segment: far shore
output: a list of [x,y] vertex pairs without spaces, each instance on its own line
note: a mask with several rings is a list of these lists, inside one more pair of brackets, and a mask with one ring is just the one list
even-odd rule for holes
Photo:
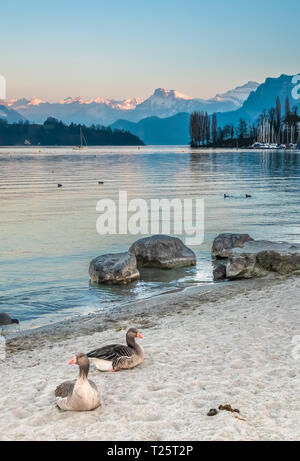
[[78,152],[93,149],[109,147],[115,147],[113,148],[124,147],[128,147],[135,148],[139,149],[143,147],[148,147],[145,145],[129,145],[123,144],[121,145],[90,145],[81,149],[76,149],[77,145],[0,145],[0,149],[5,149],[3,148],[12,149],[39,149],[43,148],[54,149],[73,149]]
[[[75,145],[0,145],[0,149],[43,149],[74,149],[75,152],[84,152],[95,149],[100,148],[121,148],[123,147],[141,150],[144,148],[157,147],[167,148],[168,147],[184,149],[188,149],[190,151],[216,151],[220,150],[233,152],[231,151],[261,151],[265,149],[259,148],[255,148],[250,145],[240,146],[234,145],[230,146],[226,145],[203,145],[195,147],[191,147],[190,145],[149,145],[145,144],[143,145],[90,145],[86,148],[78,149],[77,150]],[[299,149],[291,149],[288,148],[284,149],[273,149],[275,151],[290,151],[292,152],[299,151]],[[267,151],[273,150],[271,148]]]

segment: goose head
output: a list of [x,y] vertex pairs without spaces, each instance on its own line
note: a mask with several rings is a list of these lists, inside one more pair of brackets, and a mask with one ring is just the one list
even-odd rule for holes
[[80,376],[86,376],[88,375],[90,363],[88,358],[86,354],[82,353],[79,353],[73,357],[68,363],[69,365],[73,365],[75,364],[79,366],[80,372]]
[[131,328],[127,331],[127,335],[126,336],[131,339],[138,338],[139,338],[143,339],[143,335],[135,328]]
[[138,347],[135,341],[136,338],[143,338],[143,335],[135,328],[130,328],[127,332],[126,337],[126,341],[128,346],[132,347],[135,349]]

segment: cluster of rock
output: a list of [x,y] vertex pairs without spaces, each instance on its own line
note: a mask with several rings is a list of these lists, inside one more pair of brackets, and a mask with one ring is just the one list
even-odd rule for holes
[[222,262],[218,262],[214,270],[214,280],[220,280],[226,278],[230,280],[245,279],[264,276],[271,272],[275,272],[282,275],[294,273],[300,270],[300,244],[292,244],[285,242],[274,242],[262,240],[255,240],[247,234],[219,234],[213,242],[212,251],[212,256],[218,260],[223,260]]
[[[285,242],[275,242],[260,240],[255,240],[247,234],[224,233],[217,236],[213,242],[212,253],[215,263],[213,274],[215,280],[230,279],[228,280],[246,279],[265,276],[272,271],[282,275],[300,272],[300,244],[292,244]],[[196,254],[182,243],[180,239],[164,235],[156,235],[140,239],[133,243],[127,252],[112,254],[105,254],[97,257],[90,262],[89,271],[91,281],[97,284],[127,284],[140,278],[139,268],[146,267],[165,269],[171,269],[179,267],[196,265]]]
[[133,243],[129,250],[122,253],[101,255],[92,260],[89,267],[89,274],[92,282],[99,284],[127,284],[140,278],[140,273],[137,267],[151,267],[165,269],[171,269],[179,267],[196,265],[196,257],[194,252],[183,244],[179,238],[172,237],[165,235],[154,235],[154,236],[143,238]]

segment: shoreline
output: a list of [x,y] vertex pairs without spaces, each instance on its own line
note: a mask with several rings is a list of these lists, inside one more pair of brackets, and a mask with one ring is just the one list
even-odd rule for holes
[[129,301],[120,305],[117,310],[109,310],[107,314],[99,313],[95,313],[83,315],[77,315],[68,319],[37,327],[27,329],[12,333],[6,335],[6,343],[9,352],[38,348],[41,343],[48,343],[62,341],[71,337],[76,334],[89,335],[99,331],[103,331],[107,328],[113,328],[120,323],[125,322],[136,317],[140,325],[147,325],[147,318],[152,317],[158,317],[161,315],[172,315],[175,309],[180,309],[187,302],[199,303],[212,302],[218,302],[218,300],[230,299],[231,296],[244,292],[246,290],[262,290],[267,286],[271,286],[280,283],[284,283],[287,277],[270,274],[269,276],[259,279],[253,279],[234,281],[207,282],[196,286],[180,288],[158,294],[133,302]]

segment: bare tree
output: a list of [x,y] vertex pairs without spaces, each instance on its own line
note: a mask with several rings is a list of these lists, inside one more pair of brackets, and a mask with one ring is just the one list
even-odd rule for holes
[[190,132],[191,146],[194,147],[198,147],[200,144],[200,139],[201,135],[200,130],[200,116],[199,112],[193,112],[190,117],[190,124],[189,129],[190,127]]
[[217,140],[217,118],[216,113],[213,113],[212,118],[212,123],[211,136],[213,144],[216,144]]

